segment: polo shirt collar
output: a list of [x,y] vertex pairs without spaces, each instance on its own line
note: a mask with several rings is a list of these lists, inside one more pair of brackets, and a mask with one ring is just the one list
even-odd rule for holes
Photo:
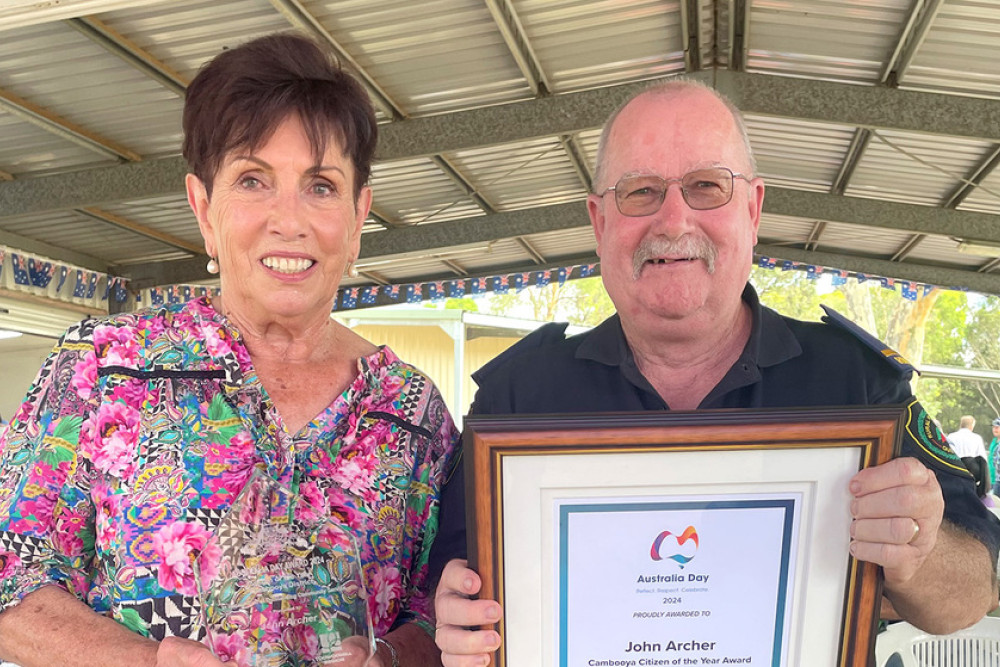
[[[742,299],[751,308],[752,324],[750,336],[740,357],[740,361],[750,366],[765,367],[773,366],[801,354],[801,347],[782,316],[770,309],[762,306],[754,288],[747,282],[742,294]],[[628,346],[618,314],[614,314],[588,333],[576,351],[576,358],[590,360],[610,366],[634,366],[632,351]]]

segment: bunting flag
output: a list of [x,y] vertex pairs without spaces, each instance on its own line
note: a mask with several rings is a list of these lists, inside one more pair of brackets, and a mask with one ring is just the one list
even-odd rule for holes
[[431,301],[435,302],[444,300],[446,296],[444,285],[442,281],[436,281],[434,282],[428,283],[428,295]]
[[59,277],[56,289],[57,293],[61,291],[65,282],[66,278],[69,273],[69,269],[66,265],[59,268]]
[[358,293],[357,288],[346,288],[343,292],[341,304],[344,309],[354,309],[357,305],[357,297]]
[[799,266],[799,263],[791,260],[784,260],[782,263],[782,271],[787,271],[795,269]]
[[546,270],[542,271],[536,272],[535,277],[535,283],[536,287],[543,287],[547,286],[550,282],[551,278],[551,271]]
[[23,256],[17,253],[12,253],[11,257],[13,270],[14,280],[17,285],[29,285],[30,281],[27,270],[26,263],[24,260]]
[[848,271],[841,270],[834,272],[831,283],[835,286],[844,285],[847,283]]
[[399,293],[400,288],[399,285],[388,285],[383,287],[384,294],[394,301],[399,299]]
[[49,284],[55,272],[55,266],[50,262],[46,262],[39,259],[29,258],[28,263],[28,269],[30,284],[35,287],[46,288]]
[[823,267],[812,265],[807,265],[806,270],[808,279],[815,280],[821,276],[824,271]]
[[473,295],[482,293],[487,291],[487,284],[485,278],[472,278],[470,281],[470,291]]
[[[365,305],[374,305],[376,302],[379,288],[376,286],[369,286],[361,289],[360,302]],[[397,294],[398,296],[398,289]]]
[[776,267],[776,263],[774,259],[766,256],[762,256],[759,260],[759,264],[760,268],[773,269]]
[[918,296],[917,285],[908,281],[901,281],[901,294],[903,298],[912,301],[916,301]]
[[893,278],[884,277],[880,277],[879,281],[883,288],[888,289],[895,291],[895,282]]
[[596,267],[596,263],[591,263],[580,266],[580,278],[586,278],[592,276]]
[[559,285],[563,285],[567,278],[568,272],[565,266],[558,268],[556,273],[557,275],[557,281]]
[[447,282],[448,297],[452,298],[460,298],[464,297],[466,289],[464,279],[456,279]]
[[860,283],[864,283],[869,278],[866,274],[859,272],[856,274],[857,282]]
[[528,281],[528,273],[519,273],[511,275],[511,280],[516,292],[520,292],[525,288]]
[[506,294],[509,290],[509,277],[504,275],[505,276],[495,276],[491,278],[493,291],[500,294]]
[[406,299],[407,303],[419,303],[422,299],[422,289],[420,284],[408,284],[405,289]]

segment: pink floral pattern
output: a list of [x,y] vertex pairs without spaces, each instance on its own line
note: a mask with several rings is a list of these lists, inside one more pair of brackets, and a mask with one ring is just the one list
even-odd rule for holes
[[[327,518],[352,532],[361,554],[364,584],[377,635],[400,623],[417,622],[432,632],[433,624],[427,565],[440,488],[457,444],[457,434],[438,391],[428,379],[385,348],[359,360],[357,377],[342,395],[297,434],[288,433],[260,381],[238,332],[204,300],[84,322],[70,329],[47,360],[6,432],[0,432],[0,611],[41,586],[56,583],[134,631],[158,639],[171,635],[201,638],[193,562],[211,541],[207,539],[257,468],[299,492],[298,512]],[[306,629],[292,631],[262,616],[245,620],[263,636],[269,633],[308,652],[315,642]],[[241,645],[223,640],[224,659],[242,663]],[[319,536],[329,542],[346,539],[342,530]]]

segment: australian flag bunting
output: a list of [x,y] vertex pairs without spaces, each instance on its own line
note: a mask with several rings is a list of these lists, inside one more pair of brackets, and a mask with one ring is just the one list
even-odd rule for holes
[[847,281],[848,276],[848,272],[843,270],[835,271],[832,278],[832,285],[836,286],[845,285]]
[[892,278],[883,277],[879,279],[880,283],[883,288],[888,289],[895,291],[895,280]]
[[354,309],[357,305],[357,296],[358,298],[357,288],[344,288],[341,302],[344,309]]
[[480,294],[486,291],[487,287],[486,280],[485,278],[472,278],[470,282],[470,290],[472,294]]
[[546,270],[542,271],[536,272],[535,277],[535,283],[536,287],[544,287],[548,285],[551,280],[551,271]]
[[492,285],[494,293],[503,294],[509,293],[509,276],[496,276],[492,278]]
[[29,285],[30,283],[29,277],[25,260],[20,254],[12,253],[11,257],[14,274],[14,280],[17,285]]
[[447,282],[448,297],[452,298],[459,298],[464,297],[466,290],[464,279],[455,279]]
[[807,277],[812,280],[818,279],[824,270],[823,268],[815,265],[807,265],[806,269]]
[[557,281],[559,285],[563,285],[568,277],[569,271],[566,267],[561,267],[557,269]]
[[87,285],[86,299],[92,299],[95,295],[100,275],[96,273],[90,273]]
[[444,282],[438,281],[427,283],[428,295],[429,299],[435,302],[445,300],[446,295],[443,283]]
[[904,299],[912,301],[916,301],[918,296],[917,285],[909,281],[901,281],[901,294]]
[[759,260],[759,264],[760,268],[773,269],[776,267],[776,262],[774,258],[762,256]]
[[51,262],[44,262],[33,258],[29,258],[28,263],[28,268],[31,285],[35,287],[46,288],[49,284],[55,272],[55,268]]
[[379,288],[376,286],[368,286],[361,289],[360,298],[361,303],[365,305],[375,305]]
[[125,284],[126,280],[120,277],[114,277],[114,299],[120,303],[125,303],[128,298],[128,293]]
[[395,301],[399,299],[400,293],[400,285],[387,285],[383,287],[383,291],[386,296]]
[[164,303],[164,291],[159,287],[150,289],[150,297],[151,305],[156,306],[162,306]]
[[59,269],[59,277],[58,282],[56,288],[56,292],[60,293],[62,289],[66,279],[69,273],[69,268],[65,266],[61,266]]
[[422,301],[422,289],[420,284],[410,284],[405,287],[406,301],[408,303],[418,303]]
[[593,275],[596,268],[596,263],[591,263],[587,264],[581,265],[580,270],[580,274],[581,278],[585,278],[589,277]]

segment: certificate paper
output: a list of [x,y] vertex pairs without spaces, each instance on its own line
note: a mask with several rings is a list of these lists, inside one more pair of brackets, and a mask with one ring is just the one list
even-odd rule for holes
[[707,499],[645,498],[640,502],[626,498],[569,499],[556,502],[559,552],[558,598],[559,666],[750,665],[787,665],[782,636],[788,633],[789,617],[785,596],[793,589],[794,547],[797,541],[800,494],[744,494]]

